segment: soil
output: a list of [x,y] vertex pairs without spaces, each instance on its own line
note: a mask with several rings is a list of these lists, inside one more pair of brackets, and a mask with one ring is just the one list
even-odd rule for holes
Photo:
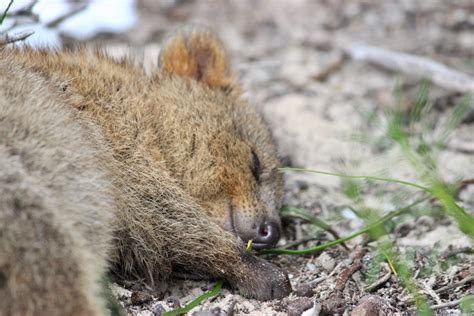
[[[397,145],[383,141],[384,129],[387,125],[386,113],[399,105],[408,112],[414,107],[421,78],[406,76],[351,59],[344,55],[343,47],[361,41],[377,47],[423,56],[474,76],[474,7],[471,0],[380,1],[376,0],[265,1],[231,0],[224,2],[183,0],[168,1],[140,0],[138,4],[138,24],[130,31],[121,35],[102,34],[91,40],[106,46],[111,53],[119,55],[133,51],[135,56],[143,56],[147,65],[156,64],[160,44],[175,28],[195,24],[204,25],[217,32],[228,47],[249,101],[262,111],[274,134],[285,162],[290,166],[359,174],[384,176],[420,182],[416,168],[411,167]],[[225,285],[217,297],[193,309],[194,315],[385,315],[416,314],[413,297],[402,285],[396,270],[387,263],[374,264],[380,257],[380,243],[360,237],[346,243],[347,249],[339,246],[311,255],[296,256],[280,255],[267,258],[288,272],[294,291],[290,296],[280,301],[263,302],[244,298]],[[453,219],[444,215],[437,201],[430,201],[422,207],[392,222],[393,228],[383,240],[390,240],[413,271],[410,277],[438,315],[460,315],[460,300],[469,293],[474,295],[472,241],[461,232]],[[407,205],[422,195],[401,185],[361,182],[362,193],[357,203],[346,195],[341,178],[312,174],[286,172],[286,204],[304,209],[333,226],[341,237],[366,226],[354,212],[369,208],[381,214]],[[113,285],[113,291],[130,315],[160,315],[163,311],[187,304],[215,284],[215,280],[190,280],[188,276],[177,276],[161,296],[141,283],[125,282]],[[447,183],[474,178],[474,108],[472,94],[467,100],[470,104],[470,113],[436,154],[439,173]],[[413,136],[431,141],[439,135],[463,96],[456,92],[431,85],[428,102],[433,108],[424,115]],[[299,240],[298,250],[333,240],[332,236],[301,220],[284,219],[285,235],[280,245]],[[470,214],[474,215],[474,185],[466,183],[457,200]],[[356,141],[366,135],[367,142]]]

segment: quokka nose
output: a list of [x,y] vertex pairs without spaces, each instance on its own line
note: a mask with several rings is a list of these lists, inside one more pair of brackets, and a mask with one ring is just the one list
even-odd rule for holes
[[256,235],[253,241],[254,248],[259,249],[268,248],[274,246],[278,241],[280,237],[280,229],[278,224],[273,222],[265,222],[262,224],[258,225],[256,231]]

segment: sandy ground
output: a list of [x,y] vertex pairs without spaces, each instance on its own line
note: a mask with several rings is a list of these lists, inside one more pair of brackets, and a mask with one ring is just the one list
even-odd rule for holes
[[[408,180],[419,181],[416,170],[409,165],[397,146],[382,141],[387,122],[383,113],[399,104],[409,111],[416,99],[420,78],[406,76],[347,58],[342,50],[352,43],[363,42],[379,47],[424,56],[474,76],[474,4],[468,0],[381,1],[373,0],[362,1],[322,0],[267,1],[233,0],[220,2],[183,0],[169,1],[141,0],[138,4],[138,25],[128,32],[118,35],[102,34],[93,39],[118,56],[131,51],[148,65],[155,64],[161,42],[174,30],[185,25],[204,25],[217,32],[228,47],[248,99],[262,111],[274,134],[285,162],[291,166],[370,175],[388,176]],[[348,243],[349,251],[339,246],[314,255],[268,257],[288,271],[295,292],[281,301],[263,302],[245,299],[227,287],[215,298],[195,308],[195,315],[323,315],[327,314],[356,315],[393,315],[416,311],[412,298],[387,264],[379,265],[380,271],[372,271],[377,255],[377,244],[358,238]],[[459,300],[468,293],[474,294],[472,277],[474,273],[473,256],[459,251],[472,246],[472,241],[460,232],[453,220],[445,216],[429,216],[419,210],[394,222],[394,231],[388,235],[413,270],[412,278],[438,314],[460,315]],[[341,236],[365,226],[354,214],[353,209],[369,207],[381,213],[407,205],[420,195],[397,185],[364,184],[362,200],[356,205],[344,192],[339,178],[298,173],[286,173],[286,204],[303,208],[331,224]],[[138,283],[128,282],[122,286],[114,285],[113,290],[131,315],[159,315],[165,310],[184,305],[214,285],[214,281],[195,281],[175,278],[164,296]],[[436,155],[439,172],[445,180],[451,182],[474,177],[474,109],[472,94],[470,100],[471,112]],[[417,127],[416,137],[422,134],[429,140],[437,138],[462,96],[459,92],[431,86],[428,103],[433,106]],[[285,236],[280,244],[317,236],[297,247],[304,248],[334,238],[300,220],[285,220]],[[469,185],[459,194],[459,202],[470,214],[474,214],[474,185]],[[423,205],[425,209],[436,210],[440,207],[434,202]],[[369,142],[355,141],[365,135]],[[402,90],[402,99],[393,91]],[[65,38],[66,43],[76,42]]]

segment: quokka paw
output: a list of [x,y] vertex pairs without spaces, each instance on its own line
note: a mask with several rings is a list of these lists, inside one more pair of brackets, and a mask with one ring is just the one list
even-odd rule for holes
[[267,301],[265,300],[281,299],[291,294],[292,288],[287,275],[282,269],[267,261],[249,254],[244,254],[244,262],[247,267],[246,275],[241,278],[234,284],[239,290],[242,295],[247,297]]

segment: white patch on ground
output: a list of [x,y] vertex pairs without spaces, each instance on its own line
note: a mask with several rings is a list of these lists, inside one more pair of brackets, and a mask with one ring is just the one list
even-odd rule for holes
[[101,32],[120,33],[127,31],[134,26],[137,21],[137,17],[134,0],[123,0],[119,1],[113,0],[94,0],[90,4],[84,11],[68,19],[60,25],[60,30],[66,34],[80,40],[86,40]]
[[[82,11],[66,19],[56,27],[49,28],[44,25],[66,14],[75,8],[71,2],[63,0],[50,0],[48,1],[40,1],[33,7],[33,13],[37,14],[39,18],[39,23],[22,24],[15,27],[7,32],[12,35],[20,32],[29,31],[35,32],[22,43],[37,48],[61,48],[61,43],[60,34],[67,35],[79,40],[87,40],[102,32],[113,33],[122,33],[128,31],[136,24],[138,19],[135,4],[135,0],[94,0]],[[10,9],[11,12],[15,12],[31,3],[31,1],[15,1]],[[13,22],[11,19],[6,19],[0,28],[0,32],[5,30],[11,27]],[[4,12],[9,1],[2,1],[0,4],[0,12]]]

